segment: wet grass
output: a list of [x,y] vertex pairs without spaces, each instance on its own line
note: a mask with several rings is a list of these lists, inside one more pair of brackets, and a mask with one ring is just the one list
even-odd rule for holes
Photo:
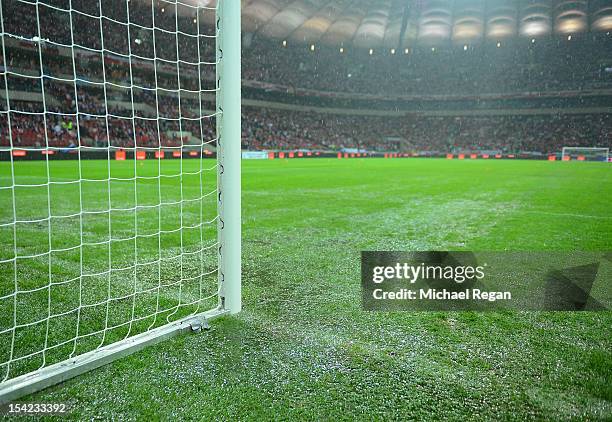
[[5,162],[0,168],[0,332],[0,378],[14,377],[164,324],[199,310],[207,310],[216,306],[216,276],[217,258],[216,235],[216,170],[214,160],[185,160],[182,178],[180,161],[122,162],[49,160],[17,163],[13,169]]
[[[391,160],[376,159],[243,161],[243,237],[244,311],[237,316],[214,322],[209,332],[175,338],[25,399],[29,401],[68,402],[74,419],[308,419],[312,420],[385,419],[525,420],[612,419],[612,343],[611,339],[612,313],[548,313],[540,312],[370,313],[360,310],[360,250],[466,249],[473,250],[610,250],[612,230],[612,175],[610,166],[597,163],[559,163],[516,161],[454,161],[417,159]],[[18,164],[27,175],[35,163]],[[114,163],[120,172],[130,163]]]

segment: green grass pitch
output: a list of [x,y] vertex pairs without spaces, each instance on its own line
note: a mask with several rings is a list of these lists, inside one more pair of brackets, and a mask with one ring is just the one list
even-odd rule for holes
[[[612,166],[602,163],[478,160],[397,159],[295,160],[243,161],[243,313],[213,322],[210,332],[177,337],[32,396],[24,401],[69,403],[74,419],[106,418],[129,419],[137,415],[157,419],[309,419],[313,420],[434,418],[467,419],[612,419],[612,313],[516,312],[486,313],[368,313],[360,310],[360,250],[610,250],[612,243]],[[17,187],[15,203],[10,189],[0,189],[0,222],[12,221],[14,207],[19,220],[38,221],[16,225],[18,254],[34,256],[46,252],[50,241],[54,249],[124,237],[163,230],[164,236],[114,246],[110,257],[105,244],[90,247],[81,262],[78,249],[60,254],[51,261],[51,276],[69,279],[83,268],[94,273],[133,262],[135,258],[155,263],[117,274],[110,285],[116,302],[112,309],[94,305],[108,296],[106,276],[87,277],[87,293],[80,296],[73,282],[53,292],[53,303],[64,309],[79,303],[92,305],[81,314],[80,335],[93,332],[76,345],[78,352],[144,329],[194,310],[188,303],[200,293],[186,283],[179,297],[174,280],[215,266],[215,254],[194,253],[174,262],[182,241],[186,253],[215,243],[215,224],[175,231],[181,225],[179,199],[185,199],[182,226],[215,218],[215,195],[196,200],[215,187],[214,160],[190,160],[183,160],[183,189],[178,183],[179,161],[113,162],[109,171],[114,179],[131,179],[136,173],[142,180],[114,180],[106,182],[109,172],[107,161],[64,161],[51,161],[48,170],[52,181],[104,180],[46,186],[48,168],[44,162],[17,162],[13,170],[16,183],[43,186]],[[49,258],[45,255],[36,257],[16,276],[32,290],[48,282]],[[35,320],[48,314],[46,288],[19,304],[19,321]],[[14,346],[21,354],[40,345],[46,325],[24,330]],[[68,315],[51,328],[53,343],[74,337],[74,315]],[[15,244],[12,226],[0,227],[0,259],[11,259]],[[12,291],[15,277],[11,265],[0,264],[0,296]],[[121,209],[110,215],[95,213],[48,222],[44,217],[105,209],[110,198],[113,208]],[[12,301],[0,303],[0,331],[13,323]],[[160,273],[165,286],[156,304],[154,290],[135,301],[129,291],[155,289]],[[0,162],[0,186],[12,186],[11,165]],[[48,353],[50,362],[73,350],[73,342]],[[147,208],[134,217],[133,205],[153,205],[161,200],[169,205]],[[0,335],[0,360],[6,360],[8,336]],[[24,370],[42,362],[33,358],[14,368]],[[116,327],[103,338],[96,332],[106,324]],[[133,316],[140,319],[131,327],[122,324]],[[146,317],[159,310],[158,320]],[[208,285],[214,290],[213,274]]]

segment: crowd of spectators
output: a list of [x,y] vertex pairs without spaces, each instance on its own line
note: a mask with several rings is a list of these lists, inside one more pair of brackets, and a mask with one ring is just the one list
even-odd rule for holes
[[[428,47],[420,46],[398,46],[391,55],[390,49],[354,49],[349,46],[335,47],[289,42],[284,45],[279,41],[256,36],[243,46],[243,79],[278,84],[293,89],[301,88],[348,93],[386,95],[424,95],[473,94],[586,89],[612,85],[612,73],[605,70],[612,67],[612,43],[608,34],[588,33],[573,38],[553,37],[535,39],[515,38],[493,43],[470,45]],[[198,80],[213,81],[215,56],[215,31],[209,15],[215,11],[203,9],[197,17],[192,10],[176,18],[172,12],[173,4],[164,2],[154,5],[144,1],[107,0],[103,2],[86,0],[48,0],[53,7],[15,0],[3,1],[6,32],[24,40],[32,40],[40,34],[48,49],[64,50],[73,45],[75,57],[87,56],[89,60],[75,60],[76,74],[88,80],[127,81],[131,79],[149,79],[154,57],[158,68],[170,67],[175,74],[178,60],[181,74],[193,76],[181,78],[181,88],[199,90]],[[65,61],[51,55],[43,64],[45,74],[55,74],[67,66]],[[157,86],[177,84],[159,72]],[[126,66],[124,62],[129,55],[143,66]],[[99,60],[104,45],[105,73]],[[28,56],[32,69],[40,67],[34,58]]]
[[[562,114],[509,115],[461,117],[440,117],[411,115],[379,116],[336,114],[312,111],[284,110],[261,107],[244,107],[242,115],[242,148],[254,150],[305,150],[337,151],[345,149],[356,149],[372,151],[424,151],[441,153],[455,151],[502,151],[506,152],[533,151],[548,153],[558,151],[564,146],[612,146],[612,116],[608,114]],[[179,100],[178,93],[143,90],[123,91],[107,90],[106,95],[101,87],[84,84],[45,81],[45,101],[10,101],[10,114],[3,100],[0,112],[0,146],[10,146],[8,123],[10,115],[13,147],[73,147],[77,145],[103,148],[109,146],[130,148],[135,146],[152,148],[188,145],[187,133],[214,146],[216,134],[214,112],[214,105],[206,101],[199,102],[199,96],[184,94]]]
[[[339,151],[349,149],[368,151],[402,151],[439,153],[467,151],[486,151],[555,153],[565,146],[612,147],[612,114],[546,115],[508,115],[470,117],[362,116],[244,107],[242,115],[242,145],[245,150],[296,150]],[[104,148],[110,145],[116,147],[175,147],[188,144],[186,139],[181,140],[178,120],[132,118],[118,114],[126,111],[109,109],[109,118],[80,114],[78,130],[75,115],[46,113],[47,137],[40,103],[14,103],[15,109],[10,112],[13,146],[42,148],[83,146]],[[182,120],[182,131],[190,130],[197,137],[215,143],[214,117],[196,120]],[[0,146],[10,146],[8,130],[8,114],[3,110],[0,114]]]
[[[43,149],[48,147],[67,148],[78,146],[104,148],[110,146],[122,148],[145,147],[150,148],[171,147],[189,146],[192,136],[197,142],[204,142],[215,145],[215,119],[212,111],[207,109],[200,110],[197,101],[181,101],[182,106],[179,115],[178,102],[174,97],[165,95],[159,96],[157,101],[137,103],[115,101],[105,107],[103,97],[77,89],[77,102],[73,97],[73,91],[69,91],[66,86],[56,85],[54,92],[57,96],[55,101],[37,102],[11,101],[9,112],[4,101],[0,109],[0,146],[11,146],[11,140],[13,147],[30,147]],[[9,135],[9,121],[13,132]],[[125,105],[136,104],[134,108]],[[210,107],[209,103],[202,107]]]
[[[9,0],[2,2],[5,32],[0,67],[5,71],[0,80],[0,90],[28,92],[34,95],[0,101],[0,146],[14,146],[43,148],[50,147],[175,147],[190,144],[190,138],[214,144],[216,135],[214,105],[209,102],[215,86],[215,31],[205,9],[197,16],[190,10],[176,17],[169,3],[73,0],[52,0],[38,3]],[[277,84],[291,91],[306,89],[362,95],[362,104],[370,93],[380,96],[476,95],[592,89],[610,86],[612,43],[600,35],[586,34],[579,40],[512,40],[501,45],[398,49],[394,52],[358,50],[287,44],[255,37],[243,50],[243,80]],[[243,108],[243,147],[249,149],[293,150],[298,149],[325,150],[360,149],[374,151],[412,150],[417,151],[496,150],[553,152],[564,146],[611,146],[610,114],[544,114],[516,115],[500,112],[495,116],[454,117],[372,116],[272,109],[263,107]],[[266,89],[261,89],[262,98],[265,102]]]
[[375,50],[353,49],[349,47],[335,48],[317,45],[312,51],[308,46],[288,43],[284,48],[280,42],[257,38],[243,51],[244,79],[262,81],[286,86],[290,91],[300,88],[323,91],[394,96],[433,95],[464,95],[575,90],[612,87],[612,38],[604,34],[587,34],[578,39],[569,40],[557,37],[530,41],[522,38],[496,43],[467,46],[420,47],[392,50]]
[[[78,51],[100,52],[104,47],[105,52],[121,56],[133,55],[145,59],[156,58],[167,61],[176,61],[197,62],[199,57],[204,61],[214,62],[215,48],[214,38],[215,32],[210,23],[214,21],[214,10],[201,8],[196,16],[196,10],[185,5],[168,2],[112,0],[49,0],[38,2],[26,2],[18,0],[4,0],[3,4],[4,32],[28,41],[37,37],[56,47],[75,45]],[[179,14],[174,12],[178,8]]]
[[432,117],[407,115],[394,117],[384,116],[349,116],[351,115],[264,109],[247,107],[243,112],[243,123],[242,140],[244,149],[288,150],[293,149],[330,150],[357,149],[369,151],[401,151],[442,153],[461,151],[492,151],[515,152],[523,151],[546,153],[559,152],[563,146],[612,147],[612,114],[546,115],[504,115],[479,117]]

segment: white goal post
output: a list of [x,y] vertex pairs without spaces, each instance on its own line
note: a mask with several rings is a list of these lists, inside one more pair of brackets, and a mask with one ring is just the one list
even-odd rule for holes
[[562,147],[562,160],[577,159],[587,161],[600,161],[609,162],[609,148],[597,147]]
[[[200,331],[213,318],[241,311],[241,1],[232,0],[202,1],[168,0],[141,3],[148,5],[138,22],[129,19],[136,0],[116,0],[124,9],[120,18],[106,14],[110,3],[67,0],[68,8],[37,0],[0,0],[0,66],[0,247],[0,405],[78,375],[183,332]],[[44,32],[50,16],[59,16],[69,24],[68,34],[46,37]],[[87,45],[77,38],[77,21],[95,25],[79,31],[99,32],[97,41]],[[31,48],[35,68],[19,68],[20,48]],[[101,68],[99,81],[79,75],[88,66]],[[65,70],[46,63],[55,50],[60,60],[65,54]],[[127,35],[119,48],[105,42],[119,31]],[[20,32],[18,19],[34,24],[35,33]],[[159,54],[160,44],[174,39],[169,56]],[[179,19],[193,25],[193,33],[182,28]],[[75,169],[71,176],[55,173],[64,168]],[[204,15],[212,33],[202,33]],[[13,17],[5,14],[12,7],[20,8]],[[143,57],[144,47],[149,48],[153,57]],[[204,58],[207,43],[213,59]],[[94,2],[99,11],[84,10]],[[28,85],[37,86],[38,92],[28,92]],[[90,256],[99,257],[90,267]],[[56,266],[63,259],[66,270]],[[74,205],[75,212],[61,211]],[[71,195],[58,192],[71,189]],[[118,266],[115,259],[126,260]]]

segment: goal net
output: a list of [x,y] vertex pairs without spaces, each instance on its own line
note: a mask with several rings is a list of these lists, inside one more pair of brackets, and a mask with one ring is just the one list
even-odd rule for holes
[[563,147],[562,152],[562,160],[597,161],[602,161],[607,162],[609,158],[609,148],[589,147]]
[[0,294],[0,403],[103,364],[116,357],[222,314],[240,311],[240,3],[232,1],[206,2],[187,0],[0,0]]

